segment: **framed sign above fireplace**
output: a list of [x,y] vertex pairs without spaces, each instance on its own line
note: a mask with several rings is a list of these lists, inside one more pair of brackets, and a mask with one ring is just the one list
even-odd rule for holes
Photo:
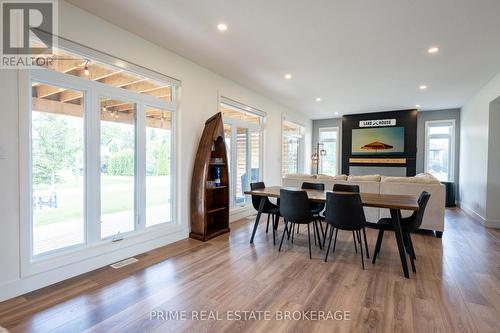
[[365,120],[359,121],[359,127],[370,127],[395,126],[396,124],[396,119],[383,119],[379,120]]
[[416,145],[417,123],[417,110],[401,110],[399,111],[392,111],[362,114],[350,115],[342,117],[342,133],[343,137],[342,144],[343,157],[342,166],[342,172],[346,174],[350,173],[351,166],[363,166],[364,168],[372,166],[374,170],[380,170],[380,166],[387,167],[405,167],[407,176],[415,175],[416,168]]

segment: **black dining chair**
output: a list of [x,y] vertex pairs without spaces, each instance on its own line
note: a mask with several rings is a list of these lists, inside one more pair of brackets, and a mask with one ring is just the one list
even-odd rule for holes
[[[279,205],[275,204],[270,201],[268,197],[264,197],[253,195],[251,196],[253,208],[258,211],[261,200],[263,197],[265,201],[264,208],[262,212],[264,214],[268,214],[267,219],[266,234],[268,231],[269,225],[271,216],[272,218],[273,228],[273,244],[276,245],[275,236],[275,231],[277,228],[278,223],[280,214],[280,210]],[[265,182],[255,182],[250,184],[251,190],[255,190],[265,188]]]
[[[325,263],[327,261],[332,239],[333,233],[335,230],[335,238],[333,250],[334,253],[337,238],[338,230],[344,230],[353,231],[356,235],[355,237],[360,247],[362,266],[364,270],[364,265],[363,244],[361,238],[361,230],[366,227],[366,220],[360,195],[359,193],[350,193],[328,192],[326,195],[326,201],[325,220],[331,227],[328,246],[325,257]],[[365,247],[367,253],[369,248]]]
[[[314,222],[315,238],[314,236],[314,240],[316,245],[316,235],[318,235],[318,241],[321,248],[321,244],[325,241],[322,242],[319,236],[319,232],[321,229],[321,234],[324,240],[325,235],[321,221],[320,223],[321,218],[320,213],[325,209],[325,204],[320,202],[311,202],[310,205],[312,214],[317,218]],[[326,186],[322,183],[303,182],[301,188],[301,189],[306,190],[306,189],[313,190],[324,191]],[[299,228],[297,225],[297,233],[299,233]]]
[[[416,259],[415,252],[411,238],[410,233],[418,230],[422,223],[426,207],[431,195],[428,192],[424,191],[420,195],[418,201],[418,210],[413,212],[411,216],[404,218],[400,218],[402,232],[403,234],[403,240],[405,248],[409,256],[413,272],[416,273],[416,269],[414,261]],[[378,253],[379,255],[385,229],[386,230],[394,230],[392,220],[391,218],[382,218],[373,226],[379,230],[372,263],[375,264]]]
[[[360,190],[358,185],[341,184],[334,184],[333,189],[334,192],[343,192],[356,193],[360,193]],[[363,229],[363,236],[365,244],[365,247],[368,248],[367,242],[366,231],[364,227]],[[357,248],[355,232],[353,230],[352,235],[356,253],[357,253]],[[326,234],[328,234],[328,229],[329,225],[327,223],[326,230]],[[368,259],[370,259],[368,250],[366,254]],[[324,243],[323,246],[324,248]]]
[[[292,227],[296,224],[298,225],[303,224],[307,224],[308,237],[309,253],[310,259],[312,259],[311,248],[310,229],[309,224],[315,220],[315,217],[311,211],[311,206],[306,192],[303,191],[280,189],[280,215],[285,219],[285,226],[279,248],[280,252],[286,232],[293,237]],[[289,223],[290,225],[290,229],[288,229]]]

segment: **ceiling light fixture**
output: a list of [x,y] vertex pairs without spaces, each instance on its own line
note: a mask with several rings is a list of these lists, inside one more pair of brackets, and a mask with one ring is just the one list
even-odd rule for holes
[[420,108],[420,105],[418,104],[414,106],[417,108]]
[[225,23],[220,23],[217,25],[217,29],[222,32],[227,31],[228,27]]
[[431,46],[428,50],[428,53],[433,54],[437,53],[438,51],[439,53],[439,47],[435,46],[432,47]]
[[292,78],[292,74],[287,73],[287,74],[284,75],[284,78],[288,80],[290,80]]
[[88,67],[88,64],[89,60],[86,60],[86,62],[84,68],[84,72],[85,76],[89,76],[90,74]]
[[427,85],[420,85],[419,88],[421,90],[426,90],[428,88]]
[[320,102],[323,100],[319,97],[318,96],[315,100],[317,101],[315,102]]
[[334,112],[335,115],[339,115],[339,112]]

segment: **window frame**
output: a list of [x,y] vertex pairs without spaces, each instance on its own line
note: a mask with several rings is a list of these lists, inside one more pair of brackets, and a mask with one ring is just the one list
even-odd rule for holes
[[[429,157],[428,157],[430,142],[431,138],[448,138],[450,142],[448,149],[449,153],[449,167],[448,178],[445,182],[453,182],[455,178],[455,144],[456,139],[455,135],[456,131],[456,123],[455,119],[445,119],[441,120],[431,120],[425,122],[425,133],[424,164],[424,172],[432,173],[428,169],[428,163]],[[439,125],[446,126],[450,127],[450,134],[439,134],[429,135],[429,127],[439,127]]]
[[225,97],[220,96],[219,108],[224,104],[239,110],[243,113],[248,113],[259,117],[259,124],[256,124],[237,119],[225,117],[223,115],[223,124],[231,125],[231,149],[227,152],[230,163],[230,167],[235,170],[229,170],[230,184],[230,210],[234,211],[248,206],[252,203],[246,199],[244,204],[236,204],[236,185],[237,173],[235,172],[237,165],[237,156],[235,148],[237,140],[237,127],[247,129],[246,154],[246,172],[251,174],[251,154],[251,131],[259,132],[259,171],[258,180],[262,182],[263,176],[264,136],[264,123],[266,114],[262,111]]
[[[19,119],[19,174],[20,190],[21,276],[28,276],[66,265],[98,255],[99,252],[92,254],[94,248],[110,246],[111,250],[129,247],[132,243],[125,244],[113,243],[109,237],[101,239],[100,214],[100,154],[95,154],[100,148],[100,113],[99,100],[101,96],[129,100],[136,103],[136,119],[135,129],[136,133],[135,154],[134,207],[135,222],[133,231],[121,234],[125,238],[137,237],[154,239],[159,229],[166,230],[168,234],[181,230],[182,226],[178,218],[177,194],[177,91],[179,87],[178,81],[172,81],[168,77],[158,80],[162,75],[87,48],[65,40],[59,40],[60,48],[93,60],[108,63],[102,59],[115,59],[111,64],[148,78],[171,84],[172,88],[172,97],[170,102],[147,95],[43,68],[36,68],[19,71],[18,76],[20,114]],[[32,170],[32,127],[32,95],[31,91],[32,81],[83,92],[84,122],[84,151],[85,169],[84,192],[84,243],[33,255]],[[170,171],[171,223],[161,223],[146,227],[145,212],[145,188],[146,184],[145,147],[146,116],[145,111],[147,107],[159,108],[171,114]],[[153,77],[149,76],[153,72]]]
[[[324,141],[321,141],[321,133],[324,132],[335,132],[336,138],[335,140],[336,144],[336,172],[335,176],[339,175],[340,167],[340,129],[337,125],[333,127],[320,127],[318,130],[318,142],[320,143],[324,143]],[[321,159],[317,162],[320,163],[319,168],[319,173],[323,173],[323,164]]]

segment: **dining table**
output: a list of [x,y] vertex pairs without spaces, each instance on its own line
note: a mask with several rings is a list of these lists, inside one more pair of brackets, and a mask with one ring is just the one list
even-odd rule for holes
[[[419,210],[418,197],[413,195],[386,194],[370,193],[359,193],[363,207],[370,207],[389,209],[402,267],[405,278],[409,278],[409,272],[407,264],[406,251],[403,239],[401,220],[401,210],[415,211]],[[279,198],[281,189],[304,191],[308,194],[308,199],[312,202],[317,202],[326,203],[326,193],[331,191],[314,190],[289,187],[273,186],[267,187],[243,192],[248,195],[261,197],[250,241],[250,243],[253,243],[255,235],[266,200],[266,198]],[[335,192],[339,193],[354,194],[349,192]]]

